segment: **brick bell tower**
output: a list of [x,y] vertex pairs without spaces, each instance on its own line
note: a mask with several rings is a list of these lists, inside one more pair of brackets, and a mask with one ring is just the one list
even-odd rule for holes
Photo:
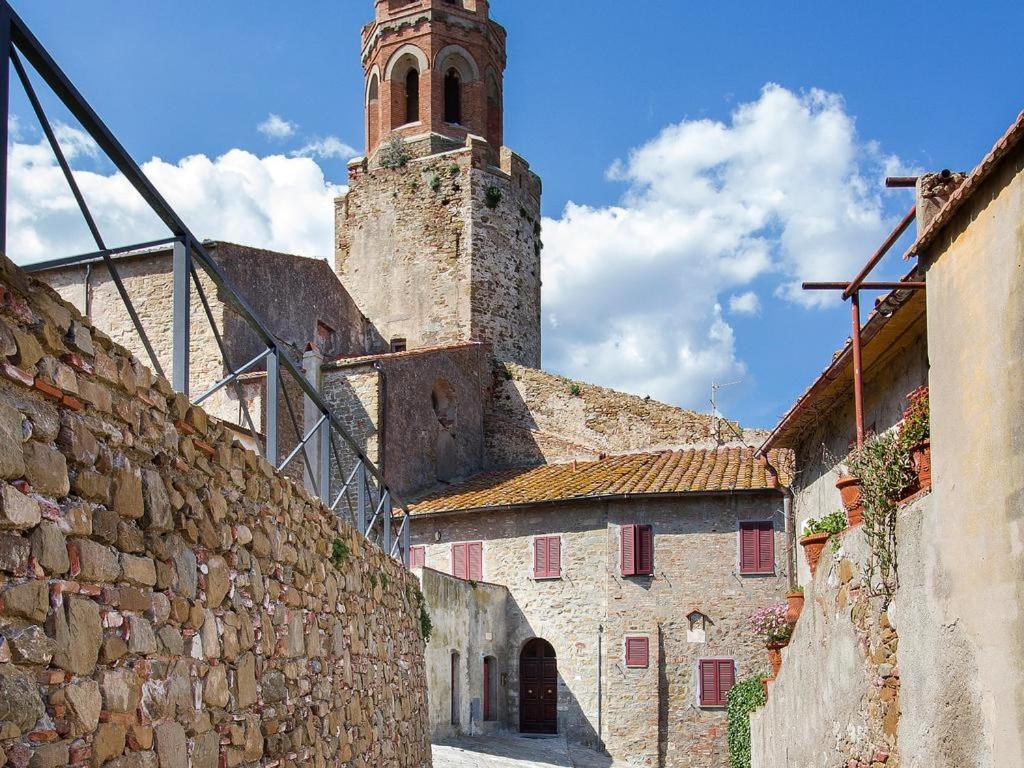
[[503,145],[503,91],[507,32],[489,17],[488,0],[375,0],[375,19],[361,31],[367,155],[349,163],[349,192],[336,201],[336,273],[374,328],[371,351],[441,345],[473,340],[489,342],[497,358],[535,367],[540,366],[540,179],[521,158]]

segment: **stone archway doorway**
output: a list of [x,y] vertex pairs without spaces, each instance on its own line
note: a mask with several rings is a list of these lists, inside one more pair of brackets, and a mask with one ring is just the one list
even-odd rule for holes
[[520,655],[519,667],[520,685],[520,729],[521,733],[557,734],[557,663],[555,651],[548,642],[540,638],[534,638],[525,645]]

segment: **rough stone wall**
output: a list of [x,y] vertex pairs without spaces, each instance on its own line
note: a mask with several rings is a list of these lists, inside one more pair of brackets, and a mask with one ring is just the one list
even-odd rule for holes
[[[499,662],[508,674],[504,722],[513,731],[519,730],[519,652],[532,637],[543,637],[555,647],[558,661],[558,730],[571,741],[595,745],[603,741],[612,756],[629,764],[651,766],[725,766],[725,715],[721,709],[702,709],[697,703],[697,659],[709,657],[734,657],[742,676],[759,671],[768,663],[764,650],[746,629],[747,616],[758,608],[781,599],[785,590],[784,543],[781,496],[772,493],[544,506],[520,510],[413,518],[412,543],[425,546],[427,567],[450,573],[452,542],[483,540],[483,580],[509,588],[507,656]],[[745,519],[775,520],[778,572],[773,578],[738,575],[738,522]],[[652,578],[619,576],[619,524],[648,523],[654,527],[655,573]],[[533,578],[533,536],[560,535],[562,578],[550,580]],[[651,662],[647,669],[626,669],[624,662],[625,636],[648,635]],[[687,616],[697,609],[710,619],[702,636],[688,635]],[[598,734],[599,709],[603,733]],[[602,695],[598,702],[599,670]]]
[[[234,445],[222,424],[188,403],[49,290],[5,260],[0,264],[0,761],[18,768],[101,765],[117,768],[216,768],[241,765],[430,766],[423,658],[415,579],[255,455]],[[345,543],[349,555],[336,566],[329,559],[336,539]]]
[[499,362],[494,365],[492,402],[485,421],[486,456],[489,466],[500,467],[595,459],[600,455],[685,447],[710,447],[732,443],[757,444],[761,434],[750,430],[741,431],[744,436],[741,441],[723,424],[721,443],[716,439],[711,417],[655,401],[576,381],[528,367]]
[[926,257],[930,373],[931,431],[935,514],[923,529],[929,546],[922,586],[937,615],[931,626],[943,628],[941,634],[923,630],[916,650],[941,654],[905,673],[905,683],[919,693],[916,725],[900,730],[908,765],[955,765],[952,755],[968,755],[971,766],[1001,766],[1019,763],[1024,750],[1024,549],[1021,545],[1021,521],[1024,516],[1024,393],[1024,231],[1024,155],[1019,144],[948,226]]
[[[845,768],[896,768],[904,764],[896,738],[901,706],[900,676],[905,656],[901,638],[897,638],[893,613],[882,596],[873,595],[868,587],[867,564],[869,550],[862,526],[842,533],[837,552],[827,545],[815,578],[805,585],[805,605],[788,648],[783,649],[783,665],[777,681],[771,683],[768,704],[751,715],[752,768],[835,766]],[[905,514],[919,514],[918,508]],[[919,505],[929,504],[927,497]],[[969,762],[948,764],[973,765]]]
[[[425,653],[430,724],[433,738],[437,740],[460,734],[479,734],[492,733],[502,729],[505,718],[503,697],[495,696],[495,720],[483,721],[483,659],[491,656],[497,661],[493,683],[499,688],[501,677],[509,672],[502,664],[508,658],[506,620],[509,593],[505,587],[481,582],[470,583],[432,569],[426,568],[417,570],[434,629]],[[458,723],[453,722],[451,678],[453,652],[457,654],[456,668],[459,681],[459,696],[454,710],[458,713]]]
[[[835,483],[840,474],[840,463],[846,459],[856,441],[854,404],[852,390],[847,400],[821,415],[814,428],[801,437],[795,449],[794,512],[798,533],[809,518],[819,518],[842,508],[841,499]],[[864,371],[864,408],[865,428],[879,434],[891,429],[901,421],[906,407],[906,395],[928,382],[929,358],[925,327],[922,322],[914,332],[906,334],[878,363]],[[798,580],[803,585],[810,580],[809,570],[802,556],[798,561]]]
[[[523,161],[506,152],[500,169],[490,165],[491,147],[471,137],[463,149],[411,160],[403,169],[370,168],[367,162],[350,166],[350,190],[336,201],[336,272],[379,334],[381,352],[392,338],[405,338],[410,349],[470,341],[490,342],[496,357],[537,366],[540,361],[539,303],[540,299],[539,234],[533,230],[539,220],[540,182]],[[486,205],[487,190],[492,187],[501,190],[501,199],[493,209]]]

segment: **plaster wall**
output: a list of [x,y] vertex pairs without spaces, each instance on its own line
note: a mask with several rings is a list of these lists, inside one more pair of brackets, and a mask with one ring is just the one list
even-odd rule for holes
[[[429,717],[432,739],[437,740],[461,734],[479,735],[499,731],[505,718],[506,699],[502,682],[509,674],[503,663],[508,657],[506,626],[509,594],[505,587],[482,582],[473,584],[429,568],[417,569],[433,627],[431,637],[425,652]],[[496,687],[494,720],[483,721],[483,670],[485,657],[493,657],[496,661],[493,683]],[[455,666],[458,679],[458,697],[453,710],[451,679],[453,654],[457,655]]]
[[[724,710],[699,707],[696,677],[699,658],[734,657],[741,677],[761,670],[767,658],[746,627],[747,616],[757,608],[781,599],[785,589],[783,526],[780,495],[758,494],[564,504],[498,511],[413,518],[412,543],[425,546],[427,567],[450,573],[452,542],[483,541],[483,580],[508,587],[507,650],[500,666],[509,673],[504,714],[504,727],[516,732],[519,726],[518,653],[531,638],[542,637],[554,646],[558,661],[558,730],[571,741],[595,745],[603,743],[612,756],[634,766],[727,766]],[[738,522],[746,519],[775,520],[778,572],[768,577],[739,576],[737,562]],[[626,523],[650,523],[655,529],[655,574],[649,578],[619,576],[619,526]],[[560,579],[536,579],[533,575],[533,537],[540,534],[561,536],[562,574]],[[624,667],[625,636],[648,636],[651,662],[645,670]],[[708,617],[701,639],[689,634],[688,615],[697,610]]]
[[[954,765],[946,756],[942,733],[963,734],[953,743],[970,755],[972,766],[1018,765],[1024,754],[1024,490],[1024,250],[1024,158],[1019,146],[974,194],[926,255],[929,346],[932,363],[930,381],[932,458],[935,505],[934,525],[924,531],[931,543],[923,586],[934,608],[937,622],[971,672],[965,680],[960,665],[943,662],[915,669],[914,685],[940,694],[914,715],[917,724],[900,730],[910,765]],[[970,704],[966,718],[944,706],[947,695]],[[924,635],[920,650],[945,649],[935,636]]]

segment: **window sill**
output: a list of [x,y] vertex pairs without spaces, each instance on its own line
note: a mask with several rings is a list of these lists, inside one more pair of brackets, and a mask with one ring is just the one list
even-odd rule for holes
[[764,571],[746,571],[740,570],[739,573],[740,576],[763,577],[773,577],[777,575],[776,570]]
[[563,579],[563,575],[553,576],[543,576],[533,575],[532,578],[535,581],[558,581]]

